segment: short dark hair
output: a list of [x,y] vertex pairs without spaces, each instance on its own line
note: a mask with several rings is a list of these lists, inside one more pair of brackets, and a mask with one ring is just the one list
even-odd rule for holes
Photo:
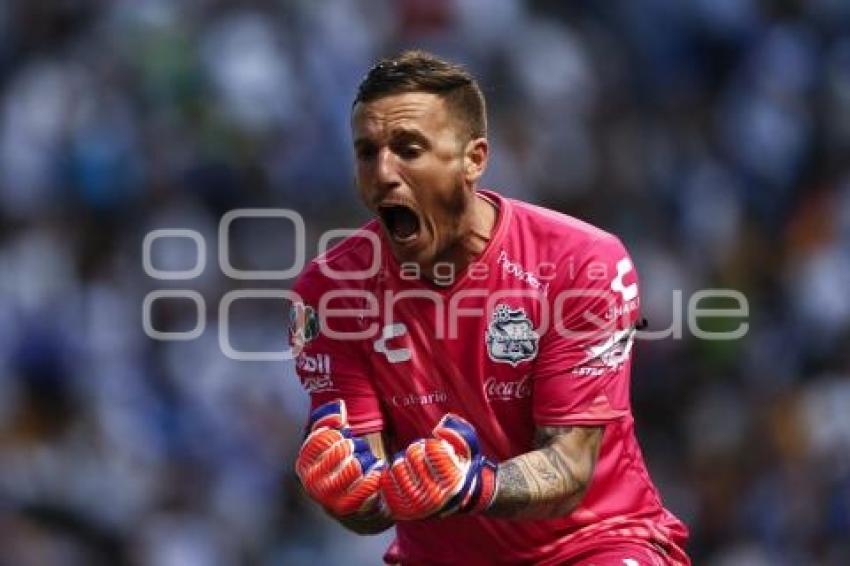
[[447,61],[427,52],[415,50],[401,52],[397,57],[383,59],[371,68],[360,84],[352,107],[359,102],[368,102],[390,95],[412,92],[424,92],[436,94],[443,98],[449,107],[467,126],[467,133],[473,138],[485,136],[487,127],[485,101],[482,91],[472,75],[461,66]]

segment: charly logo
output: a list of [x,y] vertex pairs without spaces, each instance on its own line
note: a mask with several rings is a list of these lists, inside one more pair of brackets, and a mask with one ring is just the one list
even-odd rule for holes
[[319,322],[317,313],[313,307],[304,303],[294,302],[290,308],[289,314],[290,332],[294,353],[298,354],[305,345],[317,337],[319,333]]
[[628,285],[624,284],[624,277],[633,270],[633,265],[630,258],[626,257],[617,262],[616,266],[617,274],[612,281],[610,286],[612,290],[619,293],[626,302],[634,300],[638,295],[638,287],[636,283],[632,283]]
[[380,338],[374,341],[373,346],[374,351],[385,355],[388,361],[393,364],[405,362],[410,360],[412,356],[412,351],[408,348],[400,348],[392,349],[387,347],[387,342],[394,339],[403,337],[407,334],[408,330],[404,323],[387,324],[383,328],[382,333]]
[[538,352],[539,335],[535,332],[532,323],[522,308],[512,309],[504,304],[500,304],[494,310],[490,324],[485,336],[489,356],[494,362],[508,363],[515,367],[521,362],[533,360]]

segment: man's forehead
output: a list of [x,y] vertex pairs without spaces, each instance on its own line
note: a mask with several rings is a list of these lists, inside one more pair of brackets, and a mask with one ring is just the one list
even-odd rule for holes
[[390,95],[366,103],[360,102],[355,105],[352,115],[352,127],[354,131],[366,134],[371,134],[398,129],[436,130],[446,125],[447,114],[444,100],[436,94],[419,92]]

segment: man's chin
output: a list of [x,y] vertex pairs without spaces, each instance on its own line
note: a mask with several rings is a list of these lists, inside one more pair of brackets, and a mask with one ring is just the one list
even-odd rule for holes
[[411,238],[405,239],[398,239],[384,227],[384,233],[385,239],[389,246],[392,253],[400,262],[402,258],[409,258],[418,256],[422,249],[420,233]]

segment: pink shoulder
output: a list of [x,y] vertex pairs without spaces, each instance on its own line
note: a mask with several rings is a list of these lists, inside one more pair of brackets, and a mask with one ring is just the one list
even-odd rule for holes
[[529,231],[539,244],[550,243],[561,251],[569,250],[574,253],[584,251],[592,252],[619,246],[622,249],[622,244],[616,236],[594,225],[564,213],[520,201],[513,200],[512,205],[518,226],[523,230]]
[[342,277],[334,277],[335,273],[367,272],[371,270],[375,271],[376,263],[380,266],[382,255],[381,248],[383,244],[379,232],[377,221],[370,221],[332,247],[309,262],[297,280],[294,287],[300,291],[312,291],[351,286],[352,281],[363,283],[363,278],[349,279]]

